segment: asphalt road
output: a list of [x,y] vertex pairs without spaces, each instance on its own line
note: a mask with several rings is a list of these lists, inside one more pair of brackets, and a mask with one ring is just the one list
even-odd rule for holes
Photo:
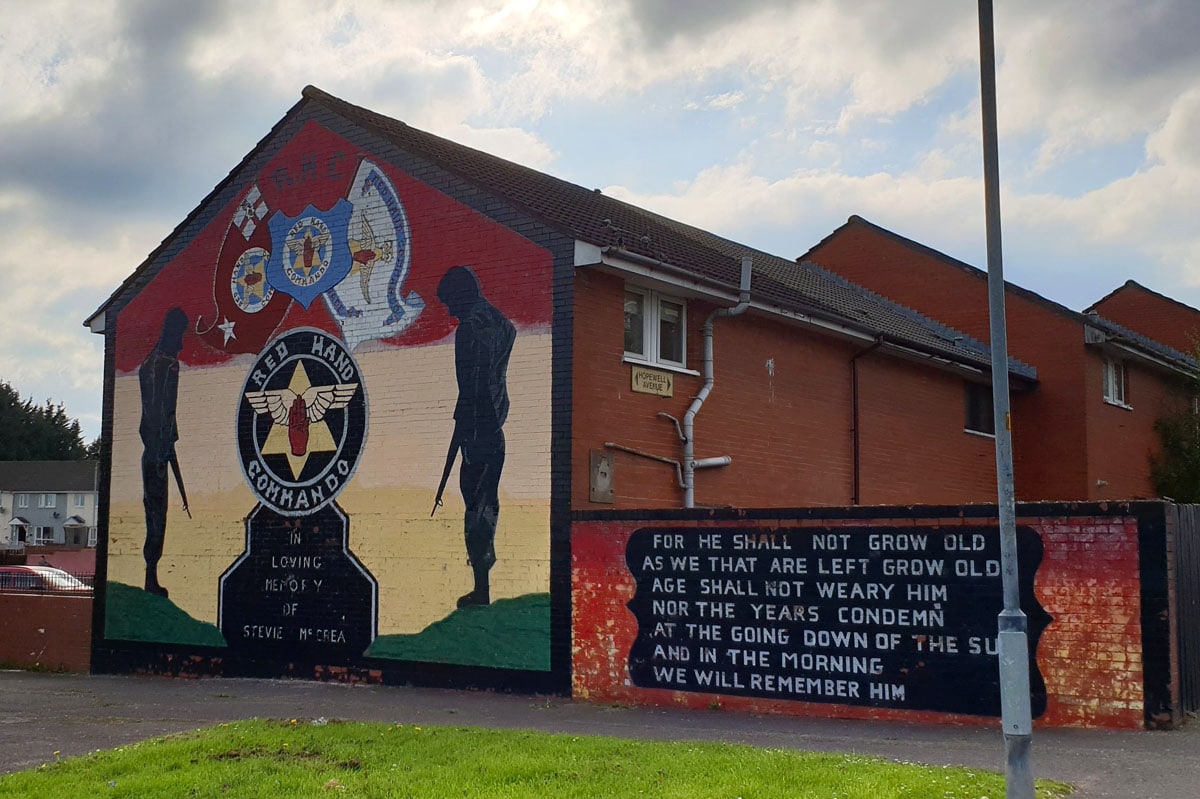
[[[0,773],[32,768],[57,757],[69,757],[162,735],[245,718],[317,718],[511,728],[664,740],[710,740],[811,751],[850,752],[939,765],[958,765],[1004,771],[1004,742],[996,727],[944,726],[748,715],[726,712],[600,706],[553,697],[428,689],[271,680],[219,679],[186,680],[159,677],[62,675],[10,671],[0,673]],[[1200,796],[1200,719],[1171,732],[1083,730],[1035,730],[1032,756],[1035,775],[1075,783],[1078,799],[1190,799]]]

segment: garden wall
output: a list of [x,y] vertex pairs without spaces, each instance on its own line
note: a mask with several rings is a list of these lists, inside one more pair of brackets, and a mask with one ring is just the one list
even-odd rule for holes
[[72,596],[0,593],[0,662],[4,667],[89,673],[91,664],[91,635],[93,602],[91,596],[79,597]]
[[[1000,716],[1000,698],[996,644],[997,615],[1003,606],[999,530],[994,506],[808,509],[785,511],[710,511],[576,513],[572,530],[573,694],[591,700],[840,717],[980,723]],[[1038,726],[1169,727],[1179,722],[1178,667],[1171,643],[1171,582],[1166,502],[1022,505],[1017,526],[1020,596],[1029,624],[1031,705]]]

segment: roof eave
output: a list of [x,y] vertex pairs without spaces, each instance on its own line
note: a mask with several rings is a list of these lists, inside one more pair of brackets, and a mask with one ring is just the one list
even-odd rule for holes
[[[981,377],[990,373],[990,367],[970,359],[954,358],[949,353],[937,352],[919,343],[881,332],[854,320],[811,309],[789,308],[755,298],[753,281],[751,287],[751,309],[841,337],[865,343],[882,341],[882,349],[910,359],[918,359],[966,376]],[[650,280],[710,299],[734,304],[738,301],[738,287],[719,281],[707,279],[683,267],[612,246],[604,246],[576,239],[575,248],[575,267],[598,267]],[[1019,389],[1030,389],[1038,384],[1036,374],[1031,375],[1010,367],[1010,381]]]

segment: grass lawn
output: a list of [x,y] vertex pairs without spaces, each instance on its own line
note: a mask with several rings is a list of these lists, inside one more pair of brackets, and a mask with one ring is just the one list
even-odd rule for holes
[[[803,753],[710,743],[667,743],[531,732],[421,726],[330,722],[322,720],[242,721],[47,764],[35,770],[0,776],[0,797],[108,798],[249,797],[348,797],[508,798],[513,797],[597,798],[627,797],[833,799],[1000,799],[1005,794],[1002,775],[959,768],[926,767],[857,756]],[[1038,796],[1046,799],[1068,795],[1068,786],[1040,781]]]

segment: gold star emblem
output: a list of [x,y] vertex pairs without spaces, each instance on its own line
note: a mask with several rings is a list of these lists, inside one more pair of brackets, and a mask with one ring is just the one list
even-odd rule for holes
[[265,297],[264,292],[267,284],[265,271],[266,259],[260,256],[256,258],[252,257],[247,259],[243,273],[237,279],[237,283],[242,287],[245,305],[249,305],[251,298],[257,297],[261,304]]
[[[287,456],[294,480],[298,480],[311,453],[336,451],[337,447],[327,423],[323,417],[308,426],[307,445],[302,454],[295,455],[290,442],[288,425],[282,424],[273,424],[261,451],[263,455],[283,454]],[[295,397],[302,398],[312,385],[302,361],[299,361],[293,373],[288,388]]]
[[286,243],[293,257],[292,269],[307,279],[313,269],[323,266],[321,252],[329,243],[331,236],[325,233],[314,235],[313,228],[306,228],[303,237],[290,239]]

